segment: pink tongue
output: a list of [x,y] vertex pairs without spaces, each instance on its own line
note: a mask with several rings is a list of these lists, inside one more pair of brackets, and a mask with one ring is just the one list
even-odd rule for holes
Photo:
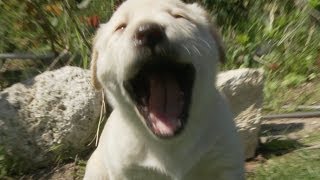
[[154,74],[150,79],[150,87],[149,108],[148,106],[149,112],[149,117],[151,121],[155,133],[165,135],[173,135],[176,130],[181,126],[181,121],[177,118],[182,112],[184,103],[183,98],[184,95],[179,86],[176,80],[169,77],[169,75],[165,75],[165,77],[160,77]]

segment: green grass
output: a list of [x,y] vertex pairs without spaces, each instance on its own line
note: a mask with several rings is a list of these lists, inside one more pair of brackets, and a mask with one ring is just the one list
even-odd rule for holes
[[[291,86],[283,85],[283,81],[274,79],[266,82],[264,90],[264,112],[267,113],[271,112],[276,113],[292,111],[296,111],[299,105],[319,105],[320,99],[320,85],[319,80],[315,80],[310,82],[305,82],[297,85]],[[288,108],[281,108],[286,106]]]
[[248,180],[280,180],[278,179],[285,180],[307,180],[320,179],[320,153],[319,149],[315,150],[304,150],[298,151],[278,157],[271,158],[267,163],[262,165],[256,169],[256,171],[248,176]]
[[316,132],[308,135],[298,141],[287,140],[268,142],[261,146],[265,151],[269,151],[268,160],[264,163],[259,166],[253,173],[248,174],[247,179],[252,180],[279,180],[277,179],[286,180],[307,180],[320,179],[320,151],[319,147],[308,149],[308,147],[313,147],[311,146],[320,144],[320,132]]
[[77,179],[83,179],[85,173],[85,169],[86,165],[87,162],[83,160],[79,160],[76,162],[76,166],[77,170],[73,175],[74,178]]
[[[319,132],[316,132],[309,134],[304,137],[301,141],[302,143],[310,145],[315,144],[320,144],[320,134]],[[318,150],[320,151],[320,147]]]

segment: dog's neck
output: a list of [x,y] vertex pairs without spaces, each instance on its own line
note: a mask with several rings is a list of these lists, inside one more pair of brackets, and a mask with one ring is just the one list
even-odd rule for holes
[[[106,126],[111,126],[107,130],[115,129],[118,131],[114,132],[120,139],[116,140],[128,153],[130,157],[133,153],[135,158],[134,163],[139,166],[143,166],[160,170],[163,169],[170,169],[170,174],[175,174],[175,176],[183,175],[186,172],[194,165],[194,160],[201,157],[194,156],[192,162],[185,158],[189,156],[191,152],[197,155],[205,154],[216,145],[218,141],[225,138],[218,136],[211,138],[210,132],[216,132],[216,134],[224,134],[218,132],[223,130],[221,123],[221,118],[224,119],[226,117],[219,116],[220,120],[215,118],[217,114],[225,114],[223,109],[224,105],[215,105],[221,101],[218,91],[215,87],[213,79],[209,77],[205,78],[197,77],[194,84],[192,94],[191,105],[189,109],[189,117],[186,125],[182,132],[176,136],[168,139],[161,139],[153,134],[144,123],[144,121],[130,99],[125,90],[119,83],[115,83],[106,90],[108,101],[112,103],[114,110],[111,115],[112,117],[108,119]],[[169,155],[176,158],[164,158]],[[210,137],[210,146],[207,142]],[[103,136],[100,141],[104,141]],[[202,127],[200,128],[193,128],[195,127]],[[179,162],[186,162],[182,164]]]

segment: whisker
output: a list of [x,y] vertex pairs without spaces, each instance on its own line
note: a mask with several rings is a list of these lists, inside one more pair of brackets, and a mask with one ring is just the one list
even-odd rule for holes
[[210,49],[213,47],[205,40],[201,38],[199,40],[205,44],[206,44],[206,46]]
[[202,56],[202,54],[199,49],[198,49],[196,45],[193,44],[192,47],[196,52],[196,54],[197,52],[199,56]]
[[187,51],[190,56],[191,54],[187,46],[183,45],[181,46]]

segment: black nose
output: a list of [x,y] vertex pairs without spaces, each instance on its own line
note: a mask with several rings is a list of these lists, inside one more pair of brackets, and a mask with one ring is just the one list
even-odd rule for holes
[[148,47],[153,49],[156,45],[160,43],[165,39],[165,35],[164,28],[161,26],[157,24],[153,23],[147,23],[139,26],[136,32],[134,37],[135,45],[138,46],[143,46]]

